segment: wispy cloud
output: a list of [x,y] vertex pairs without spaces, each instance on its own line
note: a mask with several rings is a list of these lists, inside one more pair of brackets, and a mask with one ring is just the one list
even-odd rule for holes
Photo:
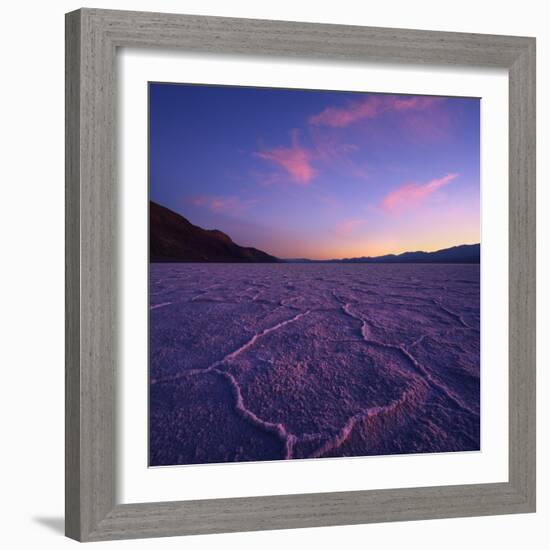
[[412,207],[417,205],[425,199],[453,180],[458,177],[458,173],[449,173],[444,176],[424,183],[406,183],[391,192],[385,196],[380,205],[383,210],[390,212]]
[[388,96],[386,100],[386,107],[388,110],[401,111],[420,111],[431,107],[441,102],[443,98],[424,96]]
[[187,197],[186,201],[194,206],[206,208],[215,213],[227,213],[232,214],[240,213],[257,202],[253,199],[244,200],[234,196],[224,196],[202,195],[196,195],[191,197]]
[[339,237],[343,238],[347,238],[352,236],[357,233],[358,230],[366,224],[366,220],[357,218],[351,218],[343,220],[336,225],[335,230],[335,234]]
[[282,169],[290,178],[294,182],[303,185],[307,185],[314,177],[316,173],[311,163],[313,156],[313,152],[299,144],[299,134],[297,129],[291,131],[291,147],[279,147],[270,149],[266,149],[255,153],[257,157],[272,163]]
[[331,106],[326,108],[319,113],[314,115],[309,118],[309,124],[316,126],[345,127],[362,119],[372,119],[377,117],[386,112],[395,112],[422,111],[427,109],[440,102],[441,98],[418,96],[392,96],[372,95],[361,101],[349,101],[345,106],[339,107]]
[[359,150],[359,146],[355,143],[351,143],[345,140],[336,132],[322,128],[311,126],[308,129],[308,134],[311,141],[315,159],[328,163],[342,163],[342,161],[346,161],[355,153]]
[[340,174],[344,173],[348,177],[356,179],[364,180],[368,179],[369,175],[368,166],[364,156],[360,154],[360,149],[359,145],[349,142],[346,138],[333,129],[310,126],[308,129],[315,153],[315,158],[326,168]]
[[355,121],[367,118],[373,118],[379,113],[379,98],[372,96],[367,99],[360,102],[349,102],[347,106],[343,107],[328,107],[319,113],[310,117],[308,123],[318,126],[343,127],[347,126]]

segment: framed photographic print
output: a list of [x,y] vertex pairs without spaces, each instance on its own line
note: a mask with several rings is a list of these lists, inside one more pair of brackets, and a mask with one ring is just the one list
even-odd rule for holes
[[535,511],[535,41],[527,38],[84,9],[67,15],[66,511],[68,536],[85,541],[527,512]]

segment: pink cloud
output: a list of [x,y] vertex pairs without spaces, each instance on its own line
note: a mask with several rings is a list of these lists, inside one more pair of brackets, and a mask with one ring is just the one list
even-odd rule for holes
[[380,205],[383,210],[390,212],[402,209],[404,207],[408,207],[416,205],[459,176],[457,173],[450,173],[440,178],[434,179],[424,184],[412,183],[406,183],[388,194],[382,201]]
[[309,136],[311,140],[315,158],[325,162],[340,162],[359,150],[358,145],[342,141],[341,136],[334,132],[314,126],[308,128]]
[[253,200],[243,200],[234,196],[225,197],[221,196],[203,195],[198,195],[196,196],[188,197],[186,201],[195,206],[207,208],[213,212],[220,213],[236,213],[241,212],[256,202]]
[[394,96],[390,96],[386,99],[388,103],[387,107],[389,110],[402,111],[408,111],[413,110],[415,111],[424,110],[431,107],[435,104],[441,101],[442,98],[422,96],[412,96],[406,97]]
[[338,237],[347,238],[351,236],[357,232],[366,222],[366,220],[353,218],[344,220],[336,225],[335,232]]
[[262,159],[273,163],[285,171],[293,181],[299,184],[306,185],[312,180],[316,173],[312,166],[311,161],[313,157],[313,152],[299,145],[298,130],[294,129],[291,133],[291,147],[280,147],[266,150],[254,153],[256,156]]
[[344,127],[358,120],[366,118],[373,118],[378,114],[379,108],[379,98],[373,96],[361,102],[350,102],[347,107],[328,107],[319,113],[310,117],[308,123],[318,126]]
[[337,132],[330,129],[311,126],[308,128],[315,160],[320,162],[330,169],[340,169],[359,179],[368,179],[368,171],[366,162],[362,159],[358,162],[356,154],[359,150],[359,145],[342,140],[342,136]]
[[395,112],[422,111],[427,109],[440,102],[442,98],[418,96],[384,96],[373,95],[361,101],[349,102],[345,107],[328,107],[319,113],[309,118],[309,123],[315,126],[345,127],[357,121],[364,119],[373,119],[386,112]]

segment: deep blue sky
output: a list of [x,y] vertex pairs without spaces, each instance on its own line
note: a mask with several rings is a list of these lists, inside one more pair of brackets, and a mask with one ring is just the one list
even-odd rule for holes
[[151,83],[149,88],[150,158],[150,199],[178,212],[200,227],[222,229],[241,245],[254,246],[280,257],[334,258],[422,249],[432,250],[467,242],[479,242],[479,99],[352,93]]

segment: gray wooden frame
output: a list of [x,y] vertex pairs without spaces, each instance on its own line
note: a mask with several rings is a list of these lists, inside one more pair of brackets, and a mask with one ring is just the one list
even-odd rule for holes
[[[377,28],[88,9],[82,9],[66,15],[66,535],[81,541],[320,526],[434,518],[535,512],[535,38]],[[117,504],[114,497],[115,459],[116,288],[115,283],[116,247],[115,84],[115,55],[118,47],[175,48],[192,51],[346,60],[440,64],[506,68],[509,72],[509,337],[509,481],[500,483],[172,502]]]

